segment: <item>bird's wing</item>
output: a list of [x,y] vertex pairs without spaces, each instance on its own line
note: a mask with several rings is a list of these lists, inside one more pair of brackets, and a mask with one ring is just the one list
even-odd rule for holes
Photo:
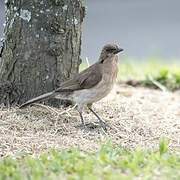
[[75,76],[74,78],[68,80],[61,84],[59,88],[55,90],[55,92],[70,91],[78,90],[83,89],[87,89],[91,88],[100,82],[102,78],[102,74],[100,64],[98,63],[96,63],[94,64],[83,71]]

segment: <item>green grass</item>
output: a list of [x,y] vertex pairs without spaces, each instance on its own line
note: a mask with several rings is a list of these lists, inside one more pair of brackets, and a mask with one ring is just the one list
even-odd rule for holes
[[120,147],[107,143],[101,146],[101,147],[98,151],[93,153],[80,151],[79,149],[73,148],[66,150],[60,151],[52,150],[48,153],[41,154],[39,157],[34,157],[30,155],[22,157],[6,157],[0,160],[0,179],[13,179],[22,180],[31,179],[35,180],[44,179],[85,179],[89,180],[102,179],[133,179],[136,177],[142,179],[168,179],[180,179],[180,157],[177,152],[172,153],[168,151],[168,145],[166,140],[161,139],[159,146],[159,150],[155,151],[137,149],[135,150],[126,150]]
[[[155,87],[152,81],[152,79],[158,82],[167,88],[167,89],[172,90],[180,89],[180,61],[178,64],[178,60],[175,60],[171,59],[167,61],[163,61],[162,59],[158,58],[149,58],[142,60],[126,58],[125,58],[120,61],[118,79],[121,81],[126,81],[130,79],[133,80],[139,81],[142,85],[146,86]],[[80,69],[84,69],[86,66],[87,68],[86,64],[82,64],[84,65],[81,65]]]
[[150,74],[154,76],[158,76],[160,71],[166,69],[171,73],[180,73],[180,61],[178,64],[178,60],[169,59],[168,61],[158,58],[148,58],[141,60],[126,58],[120,62],[119,71],[119,75],[121,75],[122,76],[118,78],[122,78],[133,77],[139,79],[143,79],[147,76],[146,75]]
[[166,62],[162,60],[154,58],[150,58],[140,62],[131,60],[125,60],[119,66],[119,71],[118,78],[121,80],[126,80],[131,79],[139,81],[141,84],[145,86],[156,87],[152,81],[156,81],[167,88],[167,89],[172,90],[180,89],[180,63],[177,62],[179,61],[168,60],[170,61]]

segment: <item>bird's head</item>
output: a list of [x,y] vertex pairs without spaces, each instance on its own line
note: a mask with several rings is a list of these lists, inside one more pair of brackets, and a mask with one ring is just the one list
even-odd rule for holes
[[124,50],[117,45],[115,44],[106,44],[103,48],[101,52],[100,59],[99,59],[102,63],[106,58],[110,57],[109,58],[114,56],[120,52]]

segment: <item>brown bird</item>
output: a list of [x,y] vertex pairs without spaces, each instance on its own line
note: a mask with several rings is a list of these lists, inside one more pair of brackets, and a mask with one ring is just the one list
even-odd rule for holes
[[51,92],[42,95],[32,99],[21,105],[20,108],[26,107],[27,106],[33,103],[37,102],[51,98],[65,99],[70,100],[75,104],[80,115],[83,126],[85,126],[84,120],[82,115],[82,111],[85,106],[87,106],[90,111],[97,117],[100,123],[101,127],[103,127],[106,131],[106,125],[105,123],[92,108],[92,104],[100,100],[109,94],[109,93],[113,87],[114,84],[117,77],[118,69],[118,58],[117,54],[122,51],[124,50],[114,44],[108,44],[103,47],[103,48],[100,55],[98,62],[97,62],[81,72],[72,78],[62,83],[59,88],[58,88]]

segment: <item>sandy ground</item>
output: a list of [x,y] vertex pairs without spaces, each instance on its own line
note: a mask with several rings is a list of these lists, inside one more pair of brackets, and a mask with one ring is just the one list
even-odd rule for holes
[[124,86],[116,86],[110,95],[93,106],[95,110],[109,125],[106,132],[98,125],[96,117],[91,113],[86,110],[83,114],[87,124],[91,122],[95,124],[84,129],[80,125],[80,119],[76,109],[58,109],[37,105],[21,110],[15,108],[7,110],[2,108],[0,111],[0,156],[4,156],[12,154],[17,155],[26,153],[37,154],[50,148],[58,148],[58,149],[76,146],[84,150],[95,150],[102,141],[110,140],[119,145],[124,147],[133,148],[139,146],[143,148],[157,148],[158,146],[159,138],[163,136],[168,138],[170,149],[176,149],[180,150],[180,92],[173,93],[143,88],[136,88]]

